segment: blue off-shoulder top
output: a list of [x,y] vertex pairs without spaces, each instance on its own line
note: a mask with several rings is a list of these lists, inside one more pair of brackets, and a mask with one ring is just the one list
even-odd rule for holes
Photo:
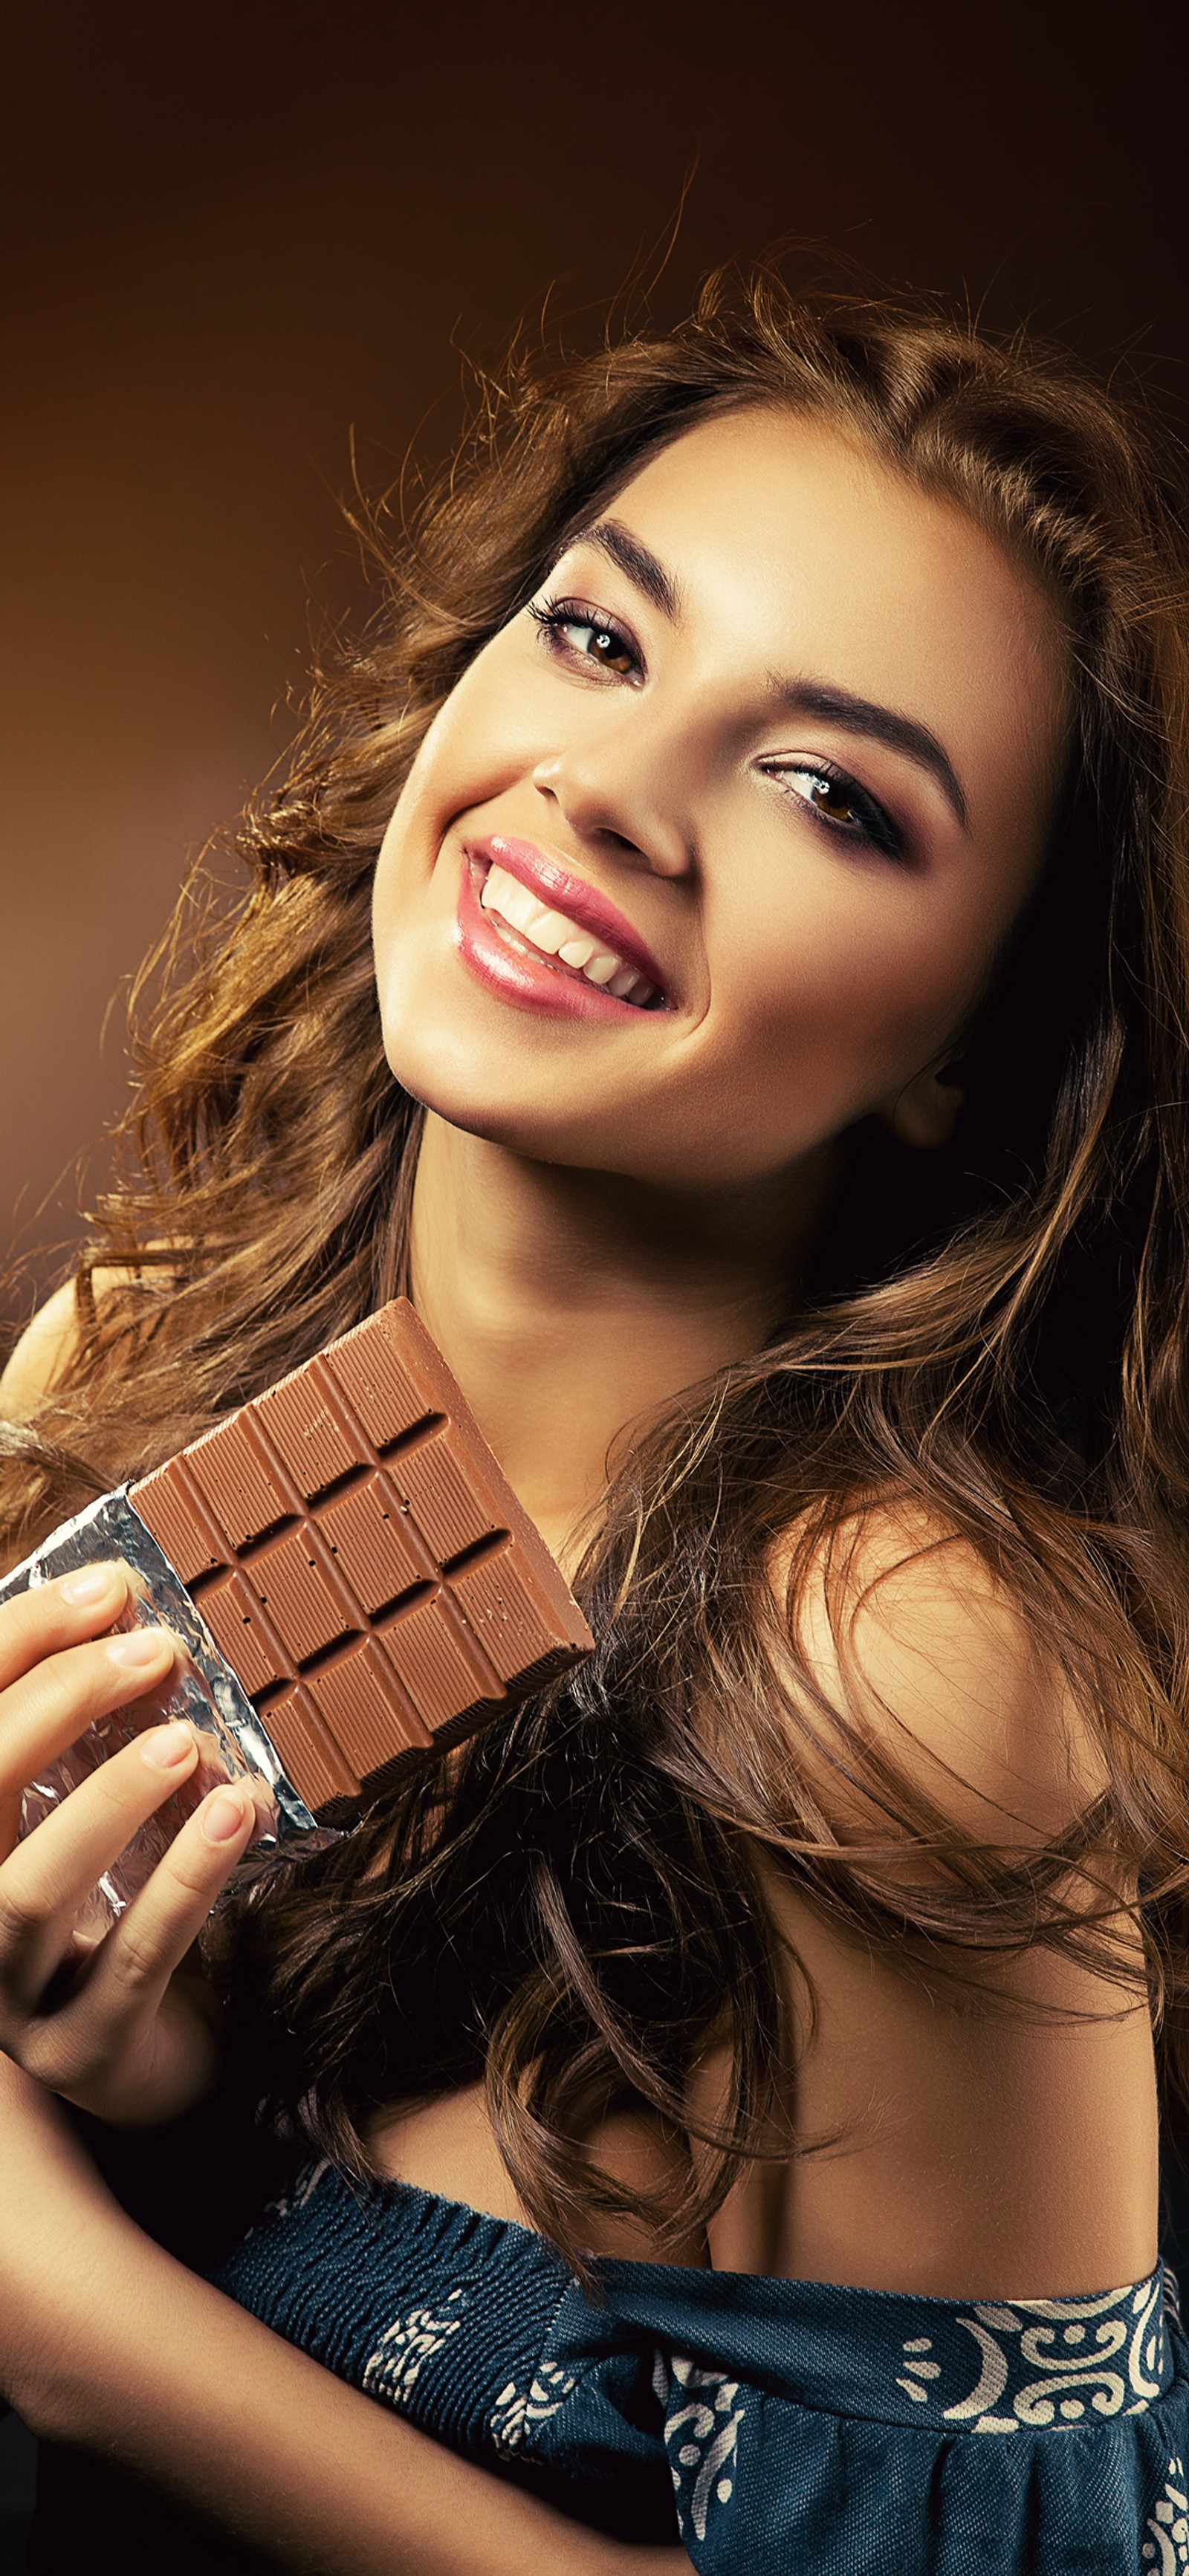
[[1098,2295],[1056,2299],[948,2300],[617,2260],[598,2263],[599,2298],[588,2298],[549,2244],[527,2229],[400,2184],[361,2190],[324,2162],[307,2168],[215,2273],[218,2284],[277,2332],[438,2439],[598,2527],[642,2540],[680,2539],[701,2576],[892,2576],[1185,2576],[1189,2568],[1189,2357],[1170,2270]]

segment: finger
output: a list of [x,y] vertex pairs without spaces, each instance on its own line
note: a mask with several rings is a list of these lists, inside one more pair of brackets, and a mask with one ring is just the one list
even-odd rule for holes
[[0,1869],[0,2029],[11,2017],[35,2011],[49,1981],[70,1948],[73,1921],[85,1899],[154,1810],[192,1774],[199,1756],[193,1729],[179,1720],[146,1732],[92,1773],[19,1845]]
[[[128,1570],[117,1562],[82,1567],[48,1584],[34,1587],[0,1607],[0,1695],[48,1656],[109,1627],[127,1606]],[[0,1776],[0,1854],[10,1849],[18,1834],[20,1819],[20,1786]]]
[[110,2046],[139,2022],[153,2019],[170,1980],[203,1927],[220,1892],[249,1845],[261,1819],[251,1791],[239,1782],[214,1789],[180,1830],[164,1859],[103,1943],[73,2015],[85,2019],[92,2046],[97,2038]]
[[97,1634],[113,1623],[128,1602],[128,1572],[122,1564],[108,1563],[80,1568],[47,1584],[35,1586],[0,1605],[0,1692],[46,1657]]
[[161,1687],[179,1649],[170,1630],[145,1627],[67,1648],[40,1661],[7,1689],[0,1700],[0,1799],[11,1798],[82,1735],[89,1725]]

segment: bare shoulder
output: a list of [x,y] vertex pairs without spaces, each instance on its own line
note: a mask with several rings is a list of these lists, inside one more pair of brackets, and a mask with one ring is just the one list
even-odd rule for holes
[[54,1293],[35,1314],[17,1342],[0,1379],[0,1412],[9,1420],[20,1421],[29,1417],[58,1379],[76,1347],[78,1330],[74,1281],[70,1280]]
[[1093,1729],[1052,1655],[1043,1648],[1021,1604],[970,1541],[933,1521],[921,1507],[882,1505],[847,1521],[829,1548],[816,1553],[799,1588],[795,1640],[816,1689],[866,1743],[887,1754],[952,1826],[1002,1844],[1036,1845],[1065,1830],[1105,1786],[1105,1771]]
[[[27,1420],[62,1377],[79,1344],[79,1321],[75,1281],[72,1276],[37,1311],[17,1341],[0,1378],[0,1416],[16,1423]],[[96,1299],[134,1275],[129,1270],[97,1269],[92,1278]]]

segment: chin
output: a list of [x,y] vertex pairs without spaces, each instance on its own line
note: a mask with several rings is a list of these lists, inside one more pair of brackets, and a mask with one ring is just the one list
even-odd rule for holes
[[394,1079],[408,1095],[448,1125],[512,1151],[547,1160],[574,1160],[556,1132],[543,1132],[539,1097],[535,1105],[508,1100],[506,1086],[476,1065],[472,1051],[459,1041],[457,1033],[441,1033],[439,1040],[429,1039],[422,1024],[415,1031],[385,1030],[385,1054]]
[[636,1121],[622,1098],[599,1114],[588,1081],[575,1080],[569,1102],[560,1096],[559,1067],[536,1053],[481,1042],[473,1026],[452,1009],[428,1014],[423,981],[416,1012],[406,1005],[413,979],[406,972],[383,1014],[385,1058],[398,1085],[448,1126],[530,1161],[605,1174],[655,1187],[698,1188],[708,1180],[736,1178],[734,1151],[724,1173],[708,1175],[701,1167],[704,1149],[701,1139],[690,1170],[685,1169],[687,1157],[669,1131],[661,1135],[642,1101]]
[[622,1126],[614,1141],[591,1128],[588,1121],[559,1118],[543,1121],[539,1096],[532,1104],[493,1099],[490,1088],[446,1074],[440,1063],[428,1065],[420,1048],[409,1055],[389,1053],[389,1066],[401,1088],[447,1126],[529,1161],[578,1170],[601,1171],[647,1182],[663,1177],[624,1158]]
[[571,1156],[555,1123],[542,1117],[542,1106],[552,1093],[535,1053],[493,1042],[491,1031],[476,1026],[472,1013],[457,1008],[454,996],[434,992],[432,972],[402,960],[402,972],[380,999],[384,1049],[389,1068],[400,1087],[449,1125],[510,1149],[543,1159],[582,1160],[581,1154]]

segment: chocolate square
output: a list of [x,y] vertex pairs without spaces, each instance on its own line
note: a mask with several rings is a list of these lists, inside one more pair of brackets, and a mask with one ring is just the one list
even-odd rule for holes
[[190,1591],[309,1808],[322,1812],[358,1798],[402,1753],[444,1734],[452,1741],[509,1709],[592,1650],[591,1634],[552,1557],[508,1485],[448,1368],[408,1302],[397,1299],[131,1488],[129,1499]]

